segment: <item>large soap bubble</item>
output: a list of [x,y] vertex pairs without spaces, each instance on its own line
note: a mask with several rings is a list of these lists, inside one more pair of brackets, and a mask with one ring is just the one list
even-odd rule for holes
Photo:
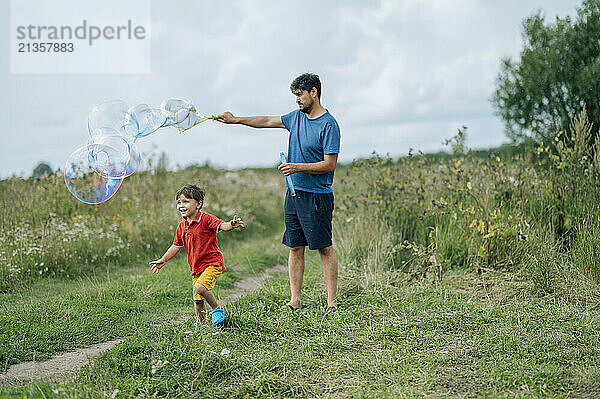
[[92,157],[96,156],[95,152],[100,148],[102,152],[101,156],[108,158],[111,161],[97,166],[99,172],[106,177],[115,178],[121,178],[129,176],[135,171],[139,164],[139,156],[133,146],[133,143],[129,143],[126,139],[113,129],[107,128],[101,128],[94,131],[91,136],[90,144],[100,144],[106,147],[92,147]]
[[137,123],[138,128],[135,137],[137,138],[146,136],[156,131],[156,130],[164,125],[167,119],[167,114],[164,110],[150,107],[146,104],[140,104],[129,109],[127,113],[127,123]]
[[103,170],[112,170],[112,165],[111,154],[116,154],[118,150],[103,144],[89,144],[74,151],[66,162],[64,176],[66,184],[69,190],[76,198],[85,203],[90,204],[96,204],[104,202],[109,199],[116,193],[122,182],[123,178],[111,178],[102,173]]
[[142,164],[141,157],[135,146],[135,140],[148,136],[162,127],[174,126],[181,133],[207,120],[217,120],[216,116],[207,116],[199,115],[195,107],[191,102],[182,99],[170,98],[162,102],[161,108],[153,108],[146,104],[139,104],[130,108],[123,100],[113,100],[100,103],[91,109],[88,116],[88,145],[80,148],[73,152],[67,161],[64,176],[67,187],[76,198],[88,204],[98,204],[111,198],[119,188],[124,178],[135,172]]
[[112,129],[125,138],[129,142],[133,142],[139,129],[137,120],[127,118],[128,108],[127,104],[121,100],[112,100],[98,104],[91,109],[88,116],[88,130],[90,135],[98,129]]
[[128,108],[127,104],[121,100],[110,100],[94,106],[90,111],[88,115],[88,127],[90,131],[92,131],[98,128],[112,128],[118,131],[123,125]]

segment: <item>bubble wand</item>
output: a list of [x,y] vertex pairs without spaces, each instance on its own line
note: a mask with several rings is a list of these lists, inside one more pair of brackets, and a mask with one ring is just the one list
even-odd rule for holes
[[[213,115],[207,116],[198,114],[196,110],[192,109],[186,117],[181,121],[178,120],[178,115],[176,112],[176,117],[175,126],[178,130],[180,134],[194,127],[195,126],[208,120],[219,120],[218,116]],[[188,122],[186,127],[181,127],[186,118],[189,118],[189,122]]]
[[[292,196],[296,196],[296,195],[293,183],[290,175],[287,175],[285,178],[289,189]],[[280,155],[280,159],[282,163],[287,163],[286,157],[284,152],[281,152]]]

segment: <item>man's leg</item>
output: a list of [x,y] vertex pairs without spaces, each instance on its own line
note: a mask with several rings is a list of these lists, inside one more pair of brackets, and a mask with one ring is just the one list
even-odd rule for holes
[[194,300],[194,307],[196,318],[196,322],[199,322],[204,321],[205,317],[205,309],[204,300]]
[[329,307],[337,307],[336,297],[338,274],[338,267],[337,256],[333,246],[329,246],[318,250],[321,258],[322,269],[327,292],[327,302]]
[[301,290],[305,265],[304,255],[305,253],[305,246],[299,246],[297,247],[291,247],[289,257],[289,272],[291,296],[290,302],[287,304],[294,308],[299,308],[301,305]]

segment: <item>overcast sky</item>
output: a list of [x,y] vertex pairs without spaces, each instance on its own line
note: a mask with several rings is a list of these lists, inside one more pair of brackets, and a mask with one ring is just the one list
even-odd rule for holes
[[[146,103],[157,106],[167,97],[190,99],[201,113],[212,114],[229,110],[238,115],[280,115],[297,108],[288,85],[298,75],[307,71],[319,74],[323,83],[322,103],[337,119],[342,132],[341,162],[373,153],[403,155],[411,148],[428,152],[443,148],[442,141],[455,135],[457,127],[468,126],[468,145],[478,148],[495,146],[507,141],[501,124],[489,103],[502,56],[517,56],[521,47],[521,20],[537,10],[543,10],[548,22],[557,16],[574,15],[578,0],[451,0],[313,1],[155,1],[151,8],[151,74],[80,74],[28,75],[10,74],[10,1],[0,1],[0,47],[5,56],[0,58],[0,135],[0,178],[15,174],[28,176],[40,160],[61,169],[70,153],[87,142],[87,113],[92,106],[108,99],[121,99],[132,105]],[[161,129],[138,142],[143,152],[166,152],[172,166],[207,162],[228,168],[275,165],[280,151],[287,148],[287,130],[254,130],[210,121],[180,135],[174,128]]]

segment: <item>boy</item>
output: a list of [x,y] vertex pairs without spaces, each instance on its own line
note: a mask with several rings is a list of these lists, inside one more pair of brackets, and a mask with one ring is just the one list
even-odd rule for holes
[[165,264],[178,253],[182,246],[188,255],[188,262],[191,270],[193,287],[193,295],[196,320],[195,326],[205,319],[205,311],[204,298],[212,308],[212,321],[214,325],[220,324],[225,318],[223,309],[218,306],[215,296],[211,291],[214,287],[217,278],[223,271],[223,257],[218,247],[216,233],[220,231],[230,231],[238,227],[244,227],[244,222],[236,216],[228,223],[210,214],[201,211],[205,192],[195,185],[186,185],[177,192],[176,198],[178,210],[181,214],[183,219],[178,225],[173,244],[160,259],[150,262],[152,272],[158,273]]

